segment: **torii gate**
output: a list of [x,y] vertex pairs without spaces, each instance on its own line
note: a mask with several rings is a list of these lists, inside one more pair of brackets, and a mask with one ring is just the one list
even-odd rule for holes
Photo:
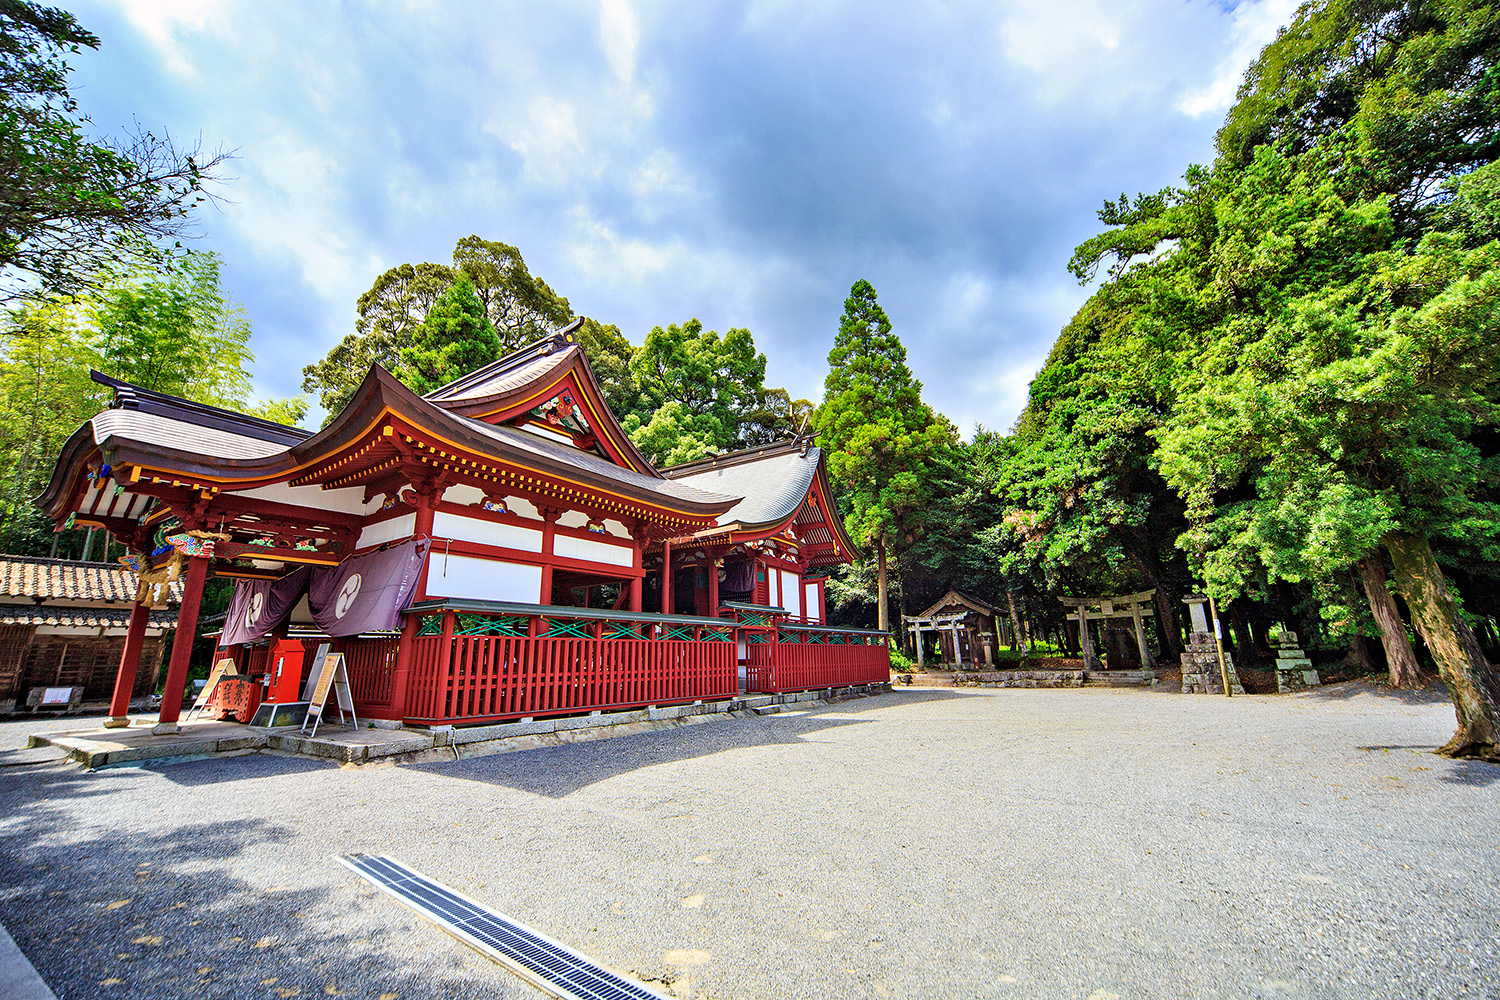
[[1155,589],[1128,595],[1095,597],[1063,597],[1059,599],[1064,606],[1076,610],[1079,626],[1080,642],[1086,669],[1095,670],[1100,669],[1100,661],[1093,648],[1087,624],[1089,620],[1107,620],[1113,618],[1132,618],[1143,668],[1154,670],[1156,663],[1147,645],[1142,617],[1143,612],[1155,614],[1153,601]]

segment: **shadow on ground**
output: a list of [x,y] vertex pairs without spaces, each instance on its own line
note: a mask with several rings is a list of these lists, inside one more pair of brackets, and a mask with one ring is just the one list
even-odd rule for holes
[[450,762],[406,765],[411,770],[497,785],[552,798],[561,798],[596,783],[646,767],[695,759],[738,749],[806,742],[820,733],[848,726],[870,724],[874,721],[834,717],[868,712],[883,708],[962,697],[957,694],[925,690],[882,696],[876,701],[859,699],[804,714],[723,719],[701,724],[607,739],[564,744]]
[[[164,997],[243,998],[426,996],[515,997],[518,993],[463,973],[457,948],[434,975],[396,958],[409,952],[417,918],[400,912],[378,914],[378,930],[349,932],[338,911],[351,903],[324,887],[256,885],[226,873],[235,858],[254,846],[289,844],[292,831],[270,819],[183,824],[151,834],[115,832],[80,839],[68,820],[79,812],[77,800],[111,793],[109,776],[57,765],[0,775],[0,918],[26,956],[59,998],[107,997],[113,1000],[157,1000]],[[349,889],[375,907],[384,899],[353,880]]]
[[1372,695],[1411,705],[1451,704],[1451,698],[1445,685],[1434,678],[1425,689],[1415,690],[1398,689],[1367,679],[1356,679],[1316,687],[1304,692],[1303,696],[1320,700],[1346,700],[1363,695]]

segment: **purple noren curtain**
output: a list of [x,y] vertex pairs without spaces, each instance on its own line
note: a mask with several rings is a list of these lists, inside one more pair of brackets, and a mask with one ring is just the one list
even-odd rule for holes
[[334,638],[355,635],[368,631],[396,629],[401,626],[401,611],[410,604],[431,540],[421,539],[347,559],[335,567],[320,568],[314,572],[309,589],[309,602],[314,618],[325,633]]
[[286,622],[296,605],[308,588],[310,568],[302,567],[276,580],[241,580],[237,582],[228,608],[220,645],[225,647],[255,641],[273,632]]

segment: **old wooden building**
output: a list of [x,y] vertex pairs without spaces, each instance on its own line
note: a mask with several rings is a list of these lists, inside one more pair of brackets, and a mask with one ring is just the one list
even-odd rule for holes
[[[26,707],[29,692],[38,687],[82,687],[84,701],[109,699],[120,663],[137,590],[136,575],[118,564],[0,555],[0,712]],[[167,608],[151,612],[143,635],[140,664],[130,697],[143,696],[156,688],[164,651],[176,622],[176,600],[169,591]]]

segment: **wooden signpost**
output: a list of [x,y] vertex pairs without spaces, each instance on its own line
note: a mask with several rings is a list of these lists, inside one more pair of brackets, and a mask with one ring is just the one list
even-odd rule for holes
[[343,653],[329,653],[322,657],[312,691],[306,718],[303,723],[301,731],[305,732],[309,720],[314,724],[310,736],[315,736],[318,725],[321,721],[330,688],[335,692],[340,722],[344,723],[344,712],[348,711],[350,724],[357,728],[358,724],[355,714],[351,688]]
[[212,697],[220,681],[224,677],[238,674],[237,666],[232,658],[224,657],[214,663],[203,690],[195,701],[188,714],[188,720],[192,719],[195,714],[204,710]]

